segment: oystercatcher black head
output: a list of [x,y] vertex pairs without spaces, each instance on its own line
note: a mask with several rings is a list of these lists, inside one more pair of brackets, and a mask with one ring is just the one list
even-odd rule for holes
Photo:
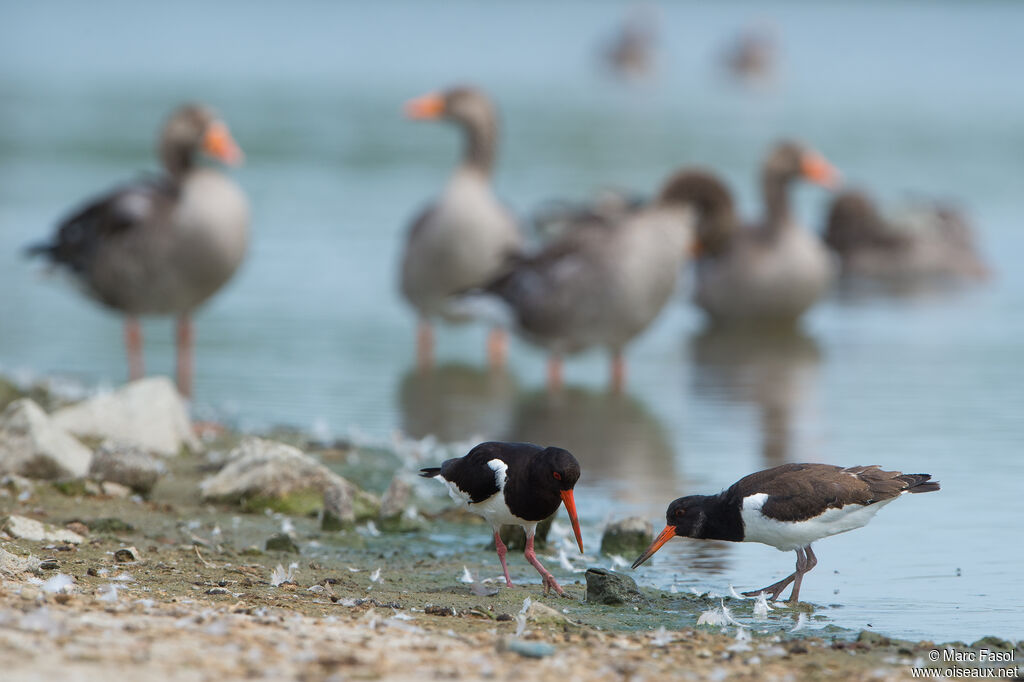
[[492,526],[497,550],[508,586],[512,585],[505,560],[506,548],[498,533],[502,525],[518,525],[524,528],[527,538],[525,556],[543,576],[545,589],[551,588],[563,595],[562,588],[536,558],[533,543],[537,523],[552,515],[564,502],[581,554],[583,546],[572,489],[580,478],[580,465],[572,454],[561,448],[539,446],[527,443],[486,442],[476,446],[464,457],[445,461],[441,466],[421,469],[421,476],[437,478],[445,483],[453,500],[486,519]]
[[795,551],[797,555],[796,571],[786,578],[763,589],[744,593],[749,597],[764,592],[776,600],[790,583],[794,585],[790,601],[797,602],[802,576],[816,566],[817,560],[811,548],[813,541],[865,526],[880,508],[905,493],[918,493],[939,490],[939,483],[931,480],[930,474],[908,474],[882,470],[877,466],[841,467],[823,464],[789,464],[748,475],[718,495],[681,497],[672,502],[666,513],[666,527],[631,567],[637,568],[674,536],[731,541],[761,542],[785,551]]

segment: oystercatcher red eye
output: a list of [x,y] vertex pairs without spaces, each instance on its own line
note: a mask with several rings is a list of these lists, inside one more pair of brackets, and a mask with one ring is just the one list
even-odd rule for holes
[[557,480],[561,480],[562,478],[559,472],[553,472],[553,477]]

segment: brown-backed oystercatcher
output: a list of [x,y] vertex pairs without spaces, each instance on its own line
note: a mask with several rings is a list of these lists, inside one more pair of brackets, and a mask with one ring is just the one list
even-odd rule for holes
[[810,545],[819,539],[859,528],[867,524],[879,509],[905,493],[919,493],[939,490],[939,483],[930,480],[931,474],[905,474],[894,471],[883,471],[877,466],[842,467],[815,463],[791,463],[748,475],[717,495],[697,495],[678,498],[667,509],[667,526],[631,567],[637,568],[674,536],[742,542],[758,542],[797,554],[796,571],[789,576],[762,589],[743,593],[747,597],[763,592],[774,601],[793,582],[790,603],[797,603],[802,577],[818,563]]
[[451,497],[470,511],[483,517],[492,526],[496,548],[508,587],[513,586],[505,559],[507,550],[500,537],[501,525],[519,525],[526,533],[525,557],[542,576],[545,592],[550,588],[560,595],[565,593],[550,572],[546,570],[537,558],[534,549],[534,537],[537,524],[552,515],[564,501],[581,553],[583,546],[572,489],[580,477],[580,465],[572,454],[561,448],[540,446],[528,443],[485,442],[476,446],[464,457],[446,460],[441,466],[421,469],[420,476],[439,479],[447,485]]

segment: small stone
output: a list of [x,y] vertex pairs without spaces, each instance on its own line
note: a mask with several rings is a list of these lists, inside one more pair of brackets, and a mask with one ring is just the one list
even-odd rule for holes
[[61,605],[64,605],[72,601],[73,595],[65,592],[61,592],[54,595],[53,597],[56,602]]
[[808,653],[808,649],[805,643],[801,641],[791,641],[787,646],[787,651],[791,654],[797,655],[798,654],[804,654]]
[[114,554],[115,561],[123,563],[132,562],[136,562],[140,560],[140,552],[133,546],[121,548],[115,551]]
[[891,642],[889,638],[880,634],[866,630],[862,630],[859,634],[856,641],[859,643],[870,646],[888,646]]
[[65,524],[65,528],[82,536],[87,536],[90,532],[90,528],[86,524],[79,521],[72,521]]
[[427,605],[424,610],[424,614],[439,616],[455,616],[456,614],[455,609],[449,606],[435,605]]
[[125,486],[138,493],[145,495],[149,493],[165,470],[164,462],[140,447],[107,440],[102,443],[95,453],[89,474],[97,480],[116,483]]
[[60,568],[60,563],[57,559],[53,558],[47,558],[40,561],[39,568],[42,570],[56,570]]
[[20,590],[20,596],[22,600],[29,601],[36,601],[39,597],[41,593],[39,589],[32,585],[23,585]]
[[280,532],[273,535],[266,540],[265,547],[266,551],[274,551],[298,554],[300,553],[300,549],[291,534]]
[[636,517],[631,517],[608,524],[602,536],[601,547],[601,553],[605,555],[615,554],[625,556],[634,555],[644,551],[652,542],[654,530],[652,524],[644,518]]
[[640,592],[634,580],[624,575],[601,568],[588,568],[585,574],[587,586],[586,591],[586,602],[610,605],[620,605],[646,601]]
[[103,495],[108,497],[122,499],[128,498],[133,494],[132,489],[122,484],[111,481],[103,481],[100,485],[100,489]]
[[554,654],[556,650],[554,646],[543,642],[531,641],[524,640],[512,637],[508,637],[500,641],[498,647],[499,651],[507,651],[515,653],[527,658],[540,659]]
[[58,542],[78,544],[84,541],[83,537],[69,530],[55,527],[27,517],[10,515],[0,523],[0,528],[13,537],[36,542]]
[[0,416],[0,473],[12,473],[35,479],[72,479],[86,476],[93,456],[91,451],[83,445],[52,419],[32,400],[26,398],[13,401]]
[[388,488],[381,499],[380,516],[381,519],[389,519],[401,516],[409,506],[410,501],[412,494],[412,485],[397,474],[392,480]]
[[210,595],[222,595],[229,594],[228,590],[222,587],[214,587],[206,590],[205,594]]
[[539,602],[533,601],[530,605],[525,613],[527,620],[538,625],[575,626],[565,615],[553,608]]
[[496,617],[496,621],[502,622],[513,621],[514,619],[512,615],[507,613],[501,613]]
[[353,528],[355,523],[354,505],[351,486],[341,485],[331,485],[323,492],[323,512],[321,518],[321,529],[327,531],[338,531]]

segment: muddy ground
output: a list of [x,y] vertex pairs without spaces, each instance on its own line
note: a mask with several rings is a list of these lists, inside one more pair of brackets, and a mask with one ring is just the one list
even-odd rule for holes
[[[107,496],[89,486],[35,482],[28,490],[9,485],[0,496],[0,519],[14,513],[88,533],[81,545],[21,541],[0,533],[0,547],[19,558],[34,557],[23,572],[9,559],[0,584],[0,680],[108,680],[113,673],[124,679],[175,680],[294,679],[314,681],[360,679],[512,679],[535,680],[606,679],[905,679],[913,666],[928,666],[933,643],[895,641],[874,633],[853,633],[824,625],[809,604],[755,616],[753,602],[643,590],[642,600],[615,606],[586,603],[583,573],[564,581],[567,598],[543,594],[538,577],[518,553],[509,553],[515,588],[479,581],[499,574],[496,556],[486,547],[489,531],[461,514],[446,513],[443,501],[424,512],[429,525],[413,532],[377,534],[370,525],[339,532],[321,532],[318,520],[204,504],[199,500],[198,482],[214,468],[206,456],[184,455],[168,462],[169,470],[148,498]],[[394,464],[386,454],[342,445],[304,446],[359,485],[379,491],[386,487]],[[300,553],[265,550],[266,539],[282,529],[291,531]],[[695,625],[702,614],[715,613],[724,604],[742,625]],[[222,435],[210,447],[214,453],[230,447],[231,436]],[[966,652],[991,644],[953,645]],[[527,598],[535,606],[521,616]],[[134,557],[117,550],[134,547]],[[462,582],[467,572],[479,582]]]

